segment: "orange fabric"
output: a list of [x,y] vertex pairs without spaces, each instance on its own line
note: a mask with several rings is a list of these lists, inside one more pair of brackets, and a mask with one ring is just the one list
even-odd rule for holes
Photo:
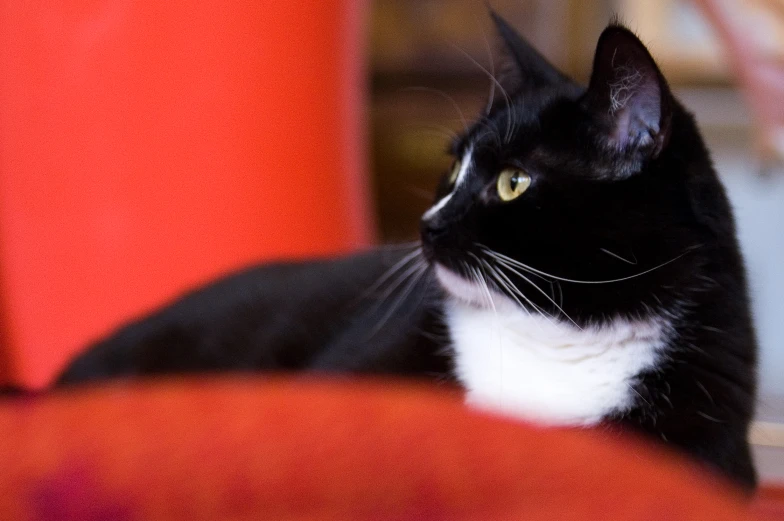
[[175,0],[4,0],[0,5],[0,321],[1,369],[27,385],[43,385],[74,351],[113,326],[223,272],[261,259],[333,253],[369,244],[371,231],[364,174],[361,112],[364,102],[361,48],[364,0],[277,1]]
[[756,510],[763,518],[773,521],[784,521],[784,484],[776,487],[770,485],[762,487],[757,495],[756,504]]
[[720,484],[700,474],[685,461],[654,452],[636,441],[615,439],[606,433],[539,429],[467,411],[457,396],[417,388],[296,381],[189,381],[143,386],[120,386],[0,403],[0,518],[27,521],[60,520],[177,521],[220,520],[475,520],[732,521],[752,518],[747,506]]

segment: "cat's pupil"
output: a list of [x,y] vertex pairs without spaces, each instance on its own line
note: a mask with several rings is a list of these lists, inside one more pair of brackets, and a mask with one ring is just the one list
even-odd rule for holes
[[513,193],[516,189],[519,183],[519,174],[514,174],[510,179],[510,188]]

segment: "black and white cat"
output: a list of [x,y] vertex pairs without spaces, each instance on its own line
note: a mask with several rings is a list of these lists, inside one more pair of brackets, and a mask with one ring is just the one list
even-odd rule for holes
[[581,426],[616,424],[638,430],[681,449],[749,488],[756,482],[746,437],[755,402],[756,343],[750,316],[743,263],[736,240],[731,209],[692,117],[676,100],[645,46],[627,29],[612,23],[599,38],[589,87],[581,87],[554,68],[498,16],[493,16],[512,65],[504,80],[493,80],[499,96],[453,147],[455,165],[441,183],[436,202],[422,217],[420,246],[381,249],[341,259],[257,267],[216,282],[119,331],[78,357],[57,381],[60,386],[110,377],[227,370],[310,370],[381,373],[458,380],[471,403],[552,425]]

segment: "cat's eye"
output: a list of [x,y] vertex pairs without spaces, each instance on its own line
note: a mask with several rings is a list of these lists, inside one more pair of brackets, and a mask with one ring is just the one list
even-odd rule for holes
[[454,186],[457,180],[462,165],[460,160],[455,160],[452,166],[448,180],[449,186]]
[[500,199],[505,202],[514,200],[527,190],[531,183],[531,177],[520,169],[504,169],[499,175],[497,182],[497,189]]

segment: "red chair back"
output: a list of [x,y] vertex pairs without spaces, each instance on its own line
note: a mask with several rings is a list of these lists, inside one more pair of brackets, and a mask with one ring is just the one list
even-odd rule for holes
[[7,0],[0,8],[0,329],[1,378],[35,386],[44,385],[75,351],[125,320],[159,305],[186,289],[232,269],[264,259],[334,253],[368,245],[371,235],[364,170],[361,113],[364,103],[361,40],[362,0],[286,2],[70,0]]

